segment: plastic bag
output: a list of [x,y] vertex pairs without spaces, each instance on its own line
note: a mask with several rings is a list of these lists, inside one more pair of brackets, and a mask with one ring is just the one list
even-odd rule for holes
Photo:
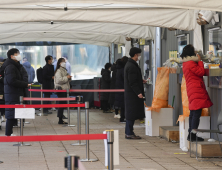
[[170,68],[164,67],[160,67],[156,69],[158,69],[158,73],[157,75],[155,88],[154,95],[152,103],[152,106],[148,109],[154,111],[159,112],[161,108],[168,108],[172,106],[168,106],[168,102],[169,84],[169,78]]
[[[189,102],[187,94],[186,85],[185,77],[183,76],[182,80],[181,89],[182,98],[183,114],[183,118],[181,115],[180,118],[179,117],[178,121],[182,121],[186,118],[184,117],[189,117],[190,113],[189,106]],[[208,108],[204,108],[203,110],[202,108],[202,112],[201,116],[209,116],[209,110]]]

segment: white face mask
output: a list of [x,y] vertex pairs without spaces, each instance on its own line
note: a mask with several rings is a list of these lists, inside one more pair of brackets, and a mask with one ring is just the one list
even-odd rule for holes
[[142,60],[141,59],[141,56],[138,56],[138,61]]
[[22,59],[22,58],[20,54],[16,56],[14,56],[15,59],[20,62]]
[[66,64],[67,63],[63,62],[61,63],[61,67],[66,68]]

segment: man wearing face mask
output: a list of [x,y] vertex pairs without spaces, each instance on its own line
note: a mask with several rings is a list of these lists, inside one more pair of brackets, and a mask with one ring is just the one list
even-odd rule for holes
[[[14,48],[11,48],[7,53],[8,58],[4,63],[1,68],[0,73],[3,69],[4,71],[4,90],[5,100],[5,104],[20,104],[19,98],[24,95],[25,90],[24,89],[29,87],[31,85],[27,83],[29,82],[23,80],[23,76],[21,71],[23,66],[19,63],[22,59],[22,58],[18,49]],[[8,109],[5,109],[5,116],[7,120],[6,124],[6,128],[5,135],[8,136],[12,136],[13,130],[13,125],[16,124],[17,120],[14,116],[15,116],[15,109],[10,108],[6,108]]]
[[127,139],[141,139],[141,137],[135,135],[133,128],[135,120],[140,119],[140,120],[145,118],[144,103],[144,95],[145,97],[143,83],[146,83],[146,80],[143,80],[142,77],[141,70],[138,64],[137,63],[141,58],[141,49],[134,47],[132,47],[129,53],[131,57],[126,64],[124,70],[124,86],[125,92],[124,96],[125,100],[125,114],[126,118],[125,137]]
[[[43,68],[43,89],[53,89],[54,87],[54,66],[52,65],[53,61],[53,57],[49,55],[48,54],[45,58],[46,64]],[[49,92],[44,92],[44,98],[50,98],[51,93]],[[43,111],[44,114],[50,114],[53,112],[48,112],[49,108],[44,108]],[[49,104],[52,102],[48,101],[45,101],[44,104]]]

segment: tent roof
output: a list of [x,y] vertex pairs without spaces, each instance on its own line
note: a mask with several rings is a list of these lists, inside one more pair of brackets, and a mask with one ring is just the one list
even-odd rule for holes
[[64,8],[67,4],[68,8],[136,8],[157,7],[171,8],[190,9],[204,10],[221,11],[222,13],[222,1],[220,0],[165,0],[167,1],[159,0],[104,0],[51,0],[10,0],[4,1],[6,0],[0,0],[0,5],[3,9],[7,7],[12,8],[15,6],[25,8],[33,7],[44,8]]
[[4,9],[0,10],[0,23],[8,23],[31,22],[48,22],[52,21],[57,22],[74,22],[78,21],[87,22],[97,22],[114,23],[118,23],[134,25],[138,25],[160,27],[165,27],[169,28],[170,27],[183,30],[193,30],[195,27],[195,20],[196,16],[194,10],[178,9],[169,9],[151,8],[149,9],[89,9],[91,10],[83,9],[78,9],[65,11],[60,9],[51,10],[49,9],[42,10],[38,9],[39,10],[29,9]]

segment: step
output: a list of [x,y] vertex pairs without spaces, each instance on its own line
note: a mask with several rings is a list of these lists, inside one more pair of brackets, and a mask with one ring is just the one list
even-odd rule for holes
[[160,137],[165,138],[163,139],[167,139],[166,140],[171,142],[172,141],[177,141],[178,143],[179,139],[179,126],[160,126],[159,129],[159,133]]
[[[204,158],[205,157],[222,157],[222,153],[220,148],[219,143],[218,141],[212,142],[208,142],[208,138],[207,140],[206,138],[204,142],[198,142],[197,145],[197,151],[198,157]],[[191,142],[191,153],[196,154],[196,142]],[[188,150],[190,147],[190,142],[188,142]],[[220,142],[221,144],[221,148],[222,146],[222,142]]]

